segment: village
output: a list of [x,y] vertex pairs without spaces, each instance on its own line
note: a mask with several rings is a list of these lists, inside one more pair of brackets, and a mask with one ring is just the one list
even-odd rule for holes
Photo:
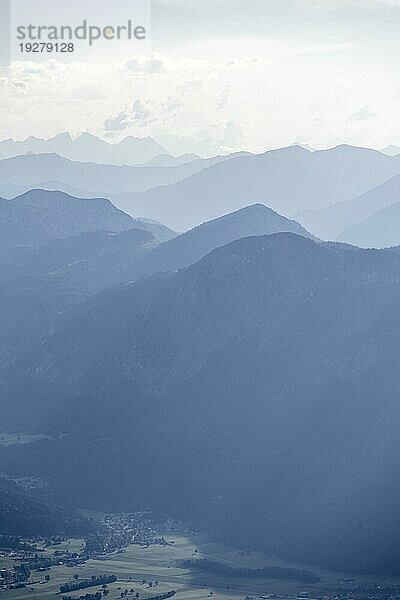
[[97,522],[95,532],[82,539],[82,543],[80,549],[69,549],[67,540],[59,536],[54,536],[46,538],[19,538],[15,537],[0,539],[0,557],[13,565],[0,569],[0,596],[3,591],[22,588],[39,583],[48,581],[50,577],[49,573],[52,567],[64,565],[71,568],[83,566],[91,559],[106,561],[116,555],[123,553],[128,545],[137,545],[144,548],[154,545],[168,546],[174,543],[166,540],[164,536],[171,533],[177,529],[189,533],[183,525],[168,518],[157,518],[146,512],[139,512],[127,514],[107,514]]
[[[117,565],[130,559],[132,548],[137,548],[136,552],[176,552],[176,540],[182,536],[194,540],[198,535],[183,524],[166,517],[157,517],[148,511],[126,514],[108,514],[96,515],[94,530],[82,539],[69,539],[58,536],[51,536],[46,538],[7,536],[0,537],[0,576],[0,598],[16,590],[27,593],[27,597],[40,598],[40,590],[57,585],[56,592],[64,599],[75,598],[97,599],[111,594],[109,598],[129,596],[137,598],[167,598],[178,593],[170,589],[160,589],[157,570],[152,571],[152,577],[122,577]],[[199,558],[196,542],[188,545],[188,552],[191,557],[186,563],[198,561],[196,569],[188,567],[185,578],[194,576],[196,587],[203,588],[208,597],[217,599],[222,591],[229,594],[238,592],[240,588],[250,590],[240,596],[241,600],[400,600],[400,585],[372,583],[360,578],[339,578],[335,581],[299,581],[271,578],[257,579],[255,569],[234,568],[218,575],[213,572],[216,562]],[[182,568],[182,560],[176,559],[170,563],[170,568]],[[55,578],[55,574],[60,568],[63,575]],[[243,559],[244,550],[236,552]],[[201,569],[202,562],[208,569]],[[91,568],[95,562],[97,569]],[[289,568],[284,572],[294,571]]]

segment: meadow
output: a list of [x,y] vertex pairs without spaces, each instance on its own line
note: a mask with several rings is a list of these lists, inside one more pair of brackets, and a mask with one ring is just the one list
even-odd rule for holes
[[[108,585],[109,592],[107,600],[116,600],[121,597],[121,593],[128,589],[128,597],[134,598],[137,592],[143,600],[172,590],[176,591],[175,600],[202,600],[206,598],[212,598],[216,600],[229,600],[250,598],[296,598],[299,593],[308,592],[311,598],[324,596],[336,589],[350,585],[341,581],[349,575],[329,572],[312,567],[313,571],[322,578],[317,584],[305,584],[297,581],[268,579],[232,578],[210,572],[180,568],[176,565],[183,559],[206,558],[234,567],[260,568],[266,565],[305,568],[305,565],[273,559],[255,551],[244,551],[208,541],[204,536],[193,536],[175,535],[167,536],[167,540],[175,542],[169,546],[153,545],[148,547],[130,546],[120,553],[106,560],[89,560],[85,565],[77,567],[54,566],[47,572],[32,574],[30,582],[25,589],[7,591],[1,597],[12,600],[60,600],[63,595],[59,591],[60,585],[74,580],[74,575],[78,575],[80,580],[87,579],[94,575],[116,575],[118,581]],[[72,539],[47,549],[45,553],[52,554],[57,550],[79,551],[82,546],[82,540]],[[90,588],[68,594],[75,598],[88,592],[93,593],[101,590],[100,586]],[[0,569],[10,566],[10,558],[0,558]],[[50,575],[50,580],[46,582],[45,575]]]

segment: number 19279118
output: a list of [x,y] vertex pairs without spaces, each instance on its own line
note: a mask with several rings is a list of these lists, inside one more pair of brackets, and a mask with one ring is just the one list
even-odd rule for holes
[[74,44],[65,42],[60,43],[42,42],[41,43],[37,42],[34,43],[30,42],[19,43],[19,48],[21,52],[32,53],[69,53],[74,52]]

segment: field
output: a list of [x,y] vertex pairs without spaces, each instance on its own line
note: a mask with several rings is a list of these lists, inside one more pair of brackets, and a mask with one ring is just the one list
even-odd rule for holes
[[14,445],[18,444],[23,445],[49,438],[49,436],[42,434],[38,434],[34,435],[32,434],[16,433],[10,434],[4,433],[0,433],[0,445],[5,447]]
[[[248,567],[257,568],[270,565],[310,569],[310,566],[294,564],[272,559],[256,552],[244,552],[219,544],[208,542],[203,536],[187,537],[178,535],[166,538],[175,544],[168,546],[155,545],[145,548],[130,546],[122,553],[108,560],[90,560],[84,566],[78,567],[55,566],[45,573],[32,573],[31,582],[25,589],[9,591],[3,594],[3,598],[17,600],[60,600],[62,596],[59,591],[60,585],[73,580],[74,574],[78,574],[80,579],[87,579],[93,575],[108,574],[116,574],[118,581],[108,586],[110,591],[107,600],[116,600],[124,590],[139,592],[141,600],[172,590],[176,591],[176,600],[201,600],[211,597],[216,600],[232,600],[249,597],[258,598],[269,593],[277,598],[295,598],[299,592],[309,591],[311,597],[326,595],[334,589],[347,586],[339,581],[349,575],[328,572],[312,567],[313,572],[321,577],[321,582],[313,585],[292,581],[265,579],[230,579],[214,573],[195,570],[191,571],[176,567],[176,561],[187,558],[207,558],[237,567]],[[54,546],[47,550],[51,555],[55,550],[68,548],[71,552],[79,550],[83,540],[70,540],[58,546]],[[101,590],[98,586],[70,594],[74,597]],[[11,565],[9,559],[0,558],[0,569]],[[50,582],[45,582],[45,574],[50,575]],[[134,597],[131,592],[127,597]]]

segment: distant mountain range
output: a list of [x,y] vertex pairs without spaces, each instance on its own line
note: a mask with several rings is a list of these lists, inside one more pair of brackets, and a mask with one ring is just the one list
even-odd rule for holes
[[[129,214],[150,216],[177,230],[183,231],[203,222],[217,217],[222,213],[231,212],[251,203],[261,203],[289,217],[305,209],[321,209],[340,201],[350,200],[387,180],[400,172],[400,160],[369,149],[340,146],[331,150],[311,152],[298,146],[294,146],[260,155],[231,157],[172,185],[156,187],[145,192],[113,196],[113,201]],[[316,235],[320,235],[318,230],[305,224]]]
[[72,161],[55,154],[28,154],[0,161],[0,191],[4,197],[11,198],[21,194],[33,188],[64,191],[73,195],[83,197],[102,196],[113,197],[124,193],[145,190],[161,185],[172,184],[202,170],[209,166],[230,159],[222,156],[204,160],[200,159],[190,162],[167,167],[163,166],[120,166],[83,162]]
[[400,245],[400,201],[388,207],[383,208],[372,215],[363,221],[346,229],[338,238],[339,240],[362,247],[369,248],[367,247],[382,248]]
[[390,145],[380,150],[383,154],[385,154],[389,156],[398,156],[400,153],[400,147],[394,145]]
[[[130,136],[117,143],[109,143],[89,133],[84,133],[75,138],[65,131],[49,139],[38,138],[31,136],[23,141],[17,141],[10,139],[0,141],[0,158],[9,158],[27,153],[42,154],[54,153],[74,161],[91,162],[120,165],[142,165],[158,156],[167,154],[165,149],[153,139],[149,137],[141,138]],[[172,164],[175,157],[170,156]]]
[[147,167],[148,166],[156,166],[165,167],[178,166],[182,164],[186,164],[195,161],[202,160],[201,157],[194,154],[186,154],[178,157],[174,157],[168,154],[161,154],[154,157],[145,163]]
[[[344,571],[399,574],[400,522],[398,514],[400,445],[398,433],[400,383],[397,372],[400,356],[400,238],[400,159],[367,149],[344,146],[322,152],[293,147],[257,155],[241,154],[168,166],[168,156],[158,156],[141,168],[75,162],[57,155],[27,155],[0,161],[0,186],[15,190],[44,181],[82,192],[82,196],[34,188],[11,200],[0,199],[0,408],[4,432],[44,433],[39,442],[0,447],[0,471],[16,478],[33,476],[49,483],[44,493],[63,505],[110,511],[153,510],[178,518],[222,541]],[[18,522],[14,505],[22,512],[21,528],[42,529],[44,511],[49,510],[52,531],[61,531],[66,522],[83,527],[73,512],[45,505],[0,478],[0,534]],[[399,246],[382,250],[366,250],[353,245]],[[299,212],[300,222],[286,217]]]
[[[362,240],[362,245],[381,247],[400,244],[400,237],[397,237],[392,223],[383,219],[380,212],[397,203],[400,197],[400,176],[395,176],[354,199],[344,202],[337,203],[319,211],[305,211],[298,213],[298,218],[321,237],[325,239],[335,239],[344,240],[357,244],[359,239]],[[365,226],[365,234],[358,238],[356,233],[353,238],[352,230],[356,231],[359,225],[362,230],[367,219],[371,226],[377,218],[376,231],[372,231],[371,227]],[[383,214],[390,216],[390,210]],[[369,238],[369,231],[372,235]]]
[[[26,155],[0,161],[0,190],[5,197],[12,197],[32,188],[38,188],[64,191],[78,197],[106,196],[130,215],[148,217],[162,222],[174,230],[183,231],[201,223],[253,203],[261,203],[287,216],[311,209],[322,209],[339,201],[352,200],[400,173],[400,160],[372,150],[342,146],[331,150],[311,152],[301,147],[291,147],[256,155],[241,153],[204,160],[200,159],[174,166],[152,166],[130,167],[74,162],[54,154],[42,155]],[[321,237],[327,228],[326,219],[322,216],[323,225],[319,227],[320,219],[307,213],[303,218],[310,232]],[[335,235],[339,234],[349,225],[346,221]]]
[[218,248],[193,265],[172,274],[157,275],[112,288],[82,305],[64,324],[2,377],[2,411],[6,418],[44,430],[62,430],[66,436],[27,448],[9,449],[0,453],[0,468],[6,461],[18,474],[31,473],[49,478],[58,496],[73,504],[101,509],[130,510],[133,505],[163,511],[213,531],[213,535],[242,546],[255,545],[290,557],[350,571],[398,572],[400,525],[397,508],[399,447],[397,428],[399,383],[394,375],[399,358],[399,252],[362,250],[337,244],[322,244],[291,233],[243,238]]

